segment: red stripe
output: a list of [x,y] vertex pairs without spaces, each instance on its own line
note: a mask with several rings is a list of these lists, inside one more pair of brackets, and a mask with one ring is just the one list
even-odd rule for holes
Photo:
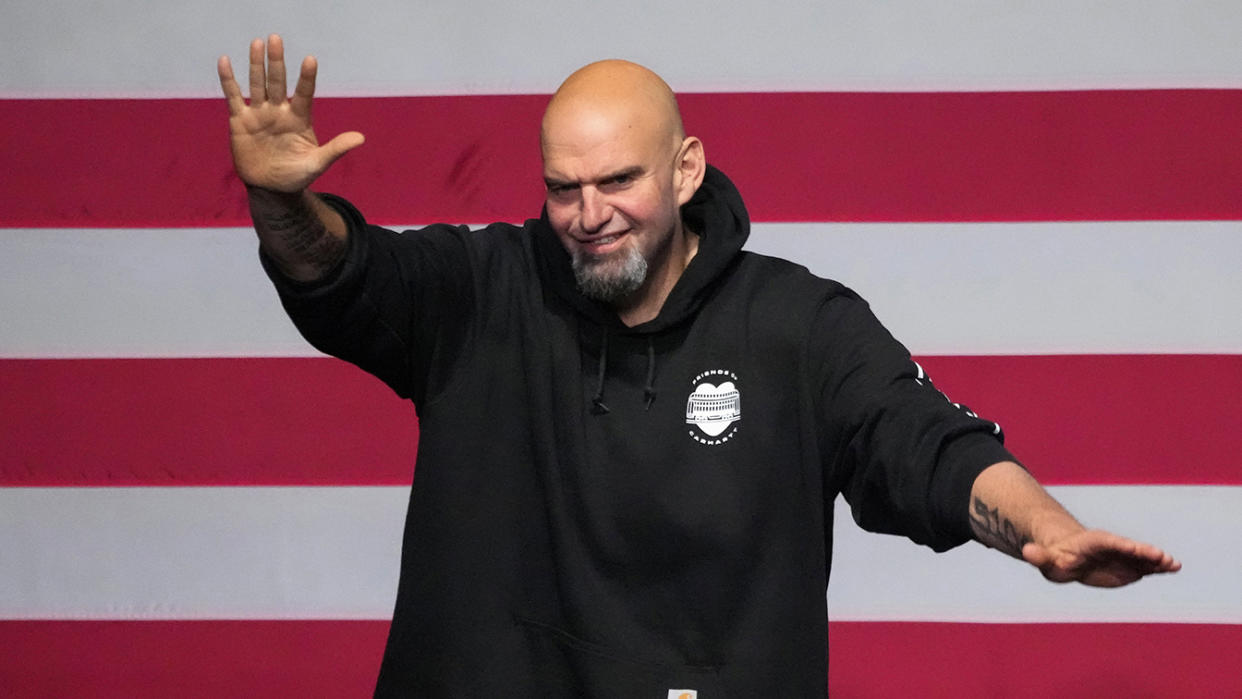
[[1242,697],[1242,627],[1229,625],[1165,624],[991,624],[835,622],[830,625],[830,690],[832,695],[856,699],[904,697],[980,697],[1095,699],[1106,697]]
[[[413,409],[376,380],[343,363],[328,359],[248,359],[0,360],[0,486],[189,485],[352,485],[409,483],[418,431]],[[1053,484],[1242,484],[1235,456],[1242,451],[1242,432],[1235,423],[1242,410],[1242,355],[1074,355],[1068,356],[932,357],[920,359],[943,391],[1005,427],[1009,445],[1042,481]]]
[[[719,93],[682,96],[687,129],[703,138],[709,158],[736,179],[756,221],[908,221],[1242,219],[1242,146],[1233,126],[1242,121],[1242,90],[1119,90],[1109,91],[999,93]],[[0,193],[0,225],[15,227],[239,226],[248,223],[240,185],[230,171],[223,100],[0,100],[0,170],[6,174]],[[530,95],[398,98],[324,98],[317,107],[318,130],[325,137],[353,127],[367,134],[369,143],[337,164],[319,186],[352,197],[375,222],[520,220],[537,214],[543,201],[536,130],[546,97]]]
[[94,697],[98,699],[152,697],[365,697],[372,693],[389,625],[387,621],[212,621],[0,621],[0,687],[5,697]]
[[322,358],[0,360],[0,473],[0,486],[247,485],[350,485],[409,484],[412,475],[418,428],[413,408],[376,379],[343,362]]
[[1242,484],[1242,470],[1237,466],[1236,455],[1242,452],[1242,431],[1238,427],[1238,416],[1242,414],[1242,355],[1060,355],[1048,356],[927,357],[919,359],[938,387],[953,399],[1002,424],[1011,450],[1044,484]]
[[[856,699],[902,697],[1062,697],[1069,698],[1242,696],[1242,676],[1236,669],[1242,658],[1242,631],[1239,626],[1183,624],[989,624],[834,622],[830,624],[830,693]],[[8,697],[91,697],[366,696],[372,689],[389,623],[376,621],[0,621],[0,684]]]

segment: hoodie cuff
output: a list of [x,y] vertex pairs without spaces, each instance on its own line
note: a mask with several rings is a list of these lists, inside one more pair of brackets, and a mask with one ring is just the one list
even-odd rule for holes
[[972,432],[958,437],[947,444],[940,455],[936,478],[930,491],[931,504],[939,537],[944,545],[931,546],[938,551],[944,551],[973,539],[969,515],[970,497],[974,482],[981,472],[994,464],[1005,461],[1019,462],[997,437],[983,432]]

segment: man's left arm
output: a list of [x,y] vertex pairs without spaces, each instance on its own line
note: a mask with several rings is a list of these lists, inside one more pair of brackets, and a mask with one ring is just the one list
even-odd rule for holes
[[975,479],[971,492],[969,516],[973,535],[982,543],[1036,566],[1049,581],[1060,582],[1078,581],[1091,586],[1116,587],[1131,583],[1149,574],[1175,572],[1181,568],[1181,564],[1160,548],[1103,531],[1085,528],[1063,507],[1022,467],[1012,462],[1001,462],[988,467]]

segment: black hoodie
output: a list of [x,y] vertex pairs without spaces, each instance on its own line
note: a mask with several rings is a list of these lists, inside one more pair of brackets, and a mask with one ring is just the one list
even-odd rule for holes
[[999,428],[949,403],[852,291],[786,261],[741,251],[750,229],[747,214],[733,183],[710,166],[703,185],[681,213],[689,228],[701,234],[698,251],[653,321],[626,328],[613,311],[577,292],[566,253],[544,219],[477,230],[439,225],[399,234],[369,225],[345,201],[329,197],[349,224],[349,256],[328,278],[310,285],[288,282],[265,260],[289,313],[311,344],[373,373],[418,407],[420,436],[395,612],[375,695],[434,697],[668,697],[671,690],[695,690],[698,697],[810,697],[827,693],[827,602],[833,499],[843,492],[857,521],[868,530],[900,534],[940,551],[968,540],[967,495],[981,469],[1011,457],[999,441]]

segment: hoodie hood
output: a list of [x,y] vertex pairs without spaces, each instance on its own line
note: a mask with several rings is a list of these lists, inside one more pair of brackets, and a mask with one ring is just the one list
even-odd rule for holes
[[647,335],[660,332],[689,318],[698,310],[716,282],[734,261],[749,236],[749,217],[737,189],[725,175],[709,163],[702,184],[690,200],[681,209],[682,223],[700,236],[697,252],[670,293],[656,318],[633,327],[626,327],[609,305],[586,297],[579,290],[572,271],[571,260],[549,223],[545,206],[536,231],[539,271],[550,289],[577,311],[613,334]]

